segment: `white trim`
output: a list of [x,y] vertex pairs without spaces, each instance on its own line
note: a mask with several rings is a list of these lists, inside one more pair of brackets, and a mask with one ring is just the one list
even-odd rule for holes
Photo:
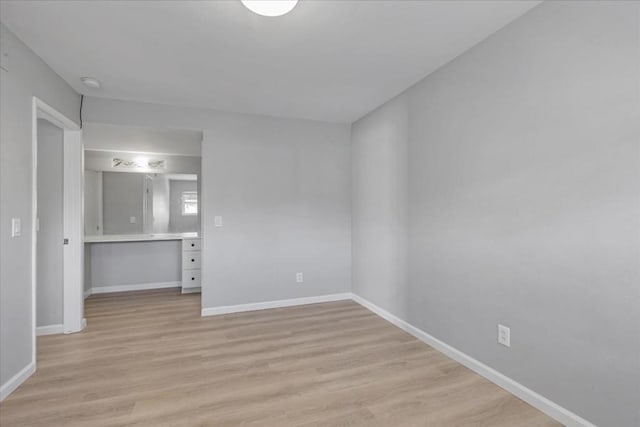
[[55,325],[39,326],[36,329],[36,335],[39,336],[58,334],[63,334],[64,332],[64,325],[62,324],[53,324]]
[[92,288],[91,288],[84,290],[83,295],[83,299],[85,299],[91,295],[92,293]]
[[164,282],[150,283],[134,284],[110,286],[97,286],[93,287],[87,291],[85,291],[85,295],[88,291],[89,295],[97,294],[121,292],[137,291],[142,290],[160,289],[171,288],[177,288],[181,287],[182,281],[175,281],[173,282]]
[[63,175],[64,189],[63,193],[64,215],[63,225],[64,237],[69,239],[69,243],[63,246],[64,255],[63,260],[64,287],[63,298],[63,321],[65,333],[72,333],[81,331],[84,306],[83,302],[84,234],[83,199],[83,157],[82,134],[80,130],[74,130],[64,129],[64,162]]
[[37,276],[37,151],[37,137],[38,101],[37,97],[33,97],[32,104],[32,168],[31,197],[32,195],[31,228],[32,235],[31,244],[31,300],[32,322],[31,326],[32,332],[32,355],[31,364],[35,371],[36,357],[36,298]]
[[35,363],[31,362],[24,368],[16,374],[6,382],[0,386],[0,401],[2,401],[14,391],[35,372]]
[[226,314],[277,308],[320,303],[353,299],[351,293],[342,293],[319,296],[298,298],[246,304],[227,306],[223,306],[206,308],[202,308],[201,315],[204,316],[212,316]]
[[80,129],[79,125],[59,112],[54,108],[49,105],[45,102],[38,98],[34,96],[33,98],[34,106],[37,110],[37,117],[44,119],[63,129],[74,130],[78,130]]
[[564,408],[541,395],[490,367],[455,348],[449,345],[390,313],[358,295],[352,294],[352,299],[369,310],[423,342],[465,366],[556,420],[568,427],[597,427],[578,415]]

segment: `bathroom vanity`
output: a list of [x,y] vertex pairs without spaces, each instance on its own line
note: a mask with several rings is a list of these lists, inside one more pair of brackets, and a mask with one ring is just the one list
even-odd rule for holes
[[201,289],[201,240],[199,237],[183,238],[182,241],[182,272],[181,276],[183,293],[192,292],[199,292]]
[[201,288],[201,251],[199,195],[200,157],[172,156],[160,154],[101,151],[85,150],[85,206],[85,294],[129,291],[177,287],[181,288],[183,293],[199,292]]
[[114,235],[86,236],[85,241],[85,294],[176,287],[180,287],[183,293],[200,292],[201,286],[201,239],[197,233],[164,233],[152,235]]

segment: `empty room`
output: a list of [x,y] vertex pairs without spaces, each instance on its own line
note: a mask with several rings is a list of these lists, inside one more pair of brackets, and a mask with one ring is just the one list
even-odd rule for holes
[[640,427],[640,0],[0,0],[0,426],[343,426]]

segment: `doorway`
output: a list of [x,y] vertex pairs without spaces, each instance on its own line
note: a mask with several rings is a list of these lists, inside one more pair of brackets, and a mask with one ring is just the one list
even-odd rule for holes
[[32,300],[33,364],[36,359],[36,336],[41,325],[40,333],[71,333],[83,330],[83,300],[82,290],[83,258],[82,171],[83,173],[81,131],[78,125],[38,98],[34,97],[32,107],[32,265],[31,276]]

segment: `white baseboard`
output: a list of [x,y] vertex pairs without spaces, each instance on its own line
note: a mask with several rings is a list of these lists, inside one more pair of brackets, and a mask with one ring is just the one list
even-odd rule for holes
[[92,288],[91,288],[84,290],[83,294],[83,298],[85,299],[91,295],[92,293]]
[[423,331],[363,298],[353,293],[352,299],[366,308],[423,342],[465,366],[541,411],[568,427],[597,427],[588,421],[501,373],[477,360]]
[[15,390],[35,372],[36,368],[34,362],[31,362],[24,368],[11,378],[5,383],[0,386],[0,401],[3,401],[7,397]]
[[[597,427],[588,421],[490,367],[403,320],[358,295],[350,293],[341,293],[321,296],[308,297],[220,307],[202,308],[201,316],[209,316],[295,306],[352,299],[369,310],[430,346],[441,352],[548,415],[568,427]],[[91,288],[89,293],[104,293],[177,287],[181,286],[181,282],[166,282],[135,285],[114,286]],[[29,377],[35,370],[35,364],[31,363],[0,387],[0,401],[4,399]],[[38,328],[37,335],[63,332],[63,325],[53,325]]]
[[328,302],[344,300],[350,300],[352,297],[351,293],[340,293],[320,296],[271,301],[266,302],[245,304],[229,306],[224,306],[207,308],[203,308],[201,314],[203,316],[212,316],[224,314],[236,313],[277,308]]
[[111,286],[95,286],[84,292],[86,296],[96,294],[123,292],[169,288],[178,288],[182,286],[182,281],[176,281],[174,282],[163,282],[151,283],[135,284]]
[[53,324],[55,325],[40,326],[36,328],[36,336],[40,336],[56,334],[63,334],[64,332],[64,325],[62,324]]

